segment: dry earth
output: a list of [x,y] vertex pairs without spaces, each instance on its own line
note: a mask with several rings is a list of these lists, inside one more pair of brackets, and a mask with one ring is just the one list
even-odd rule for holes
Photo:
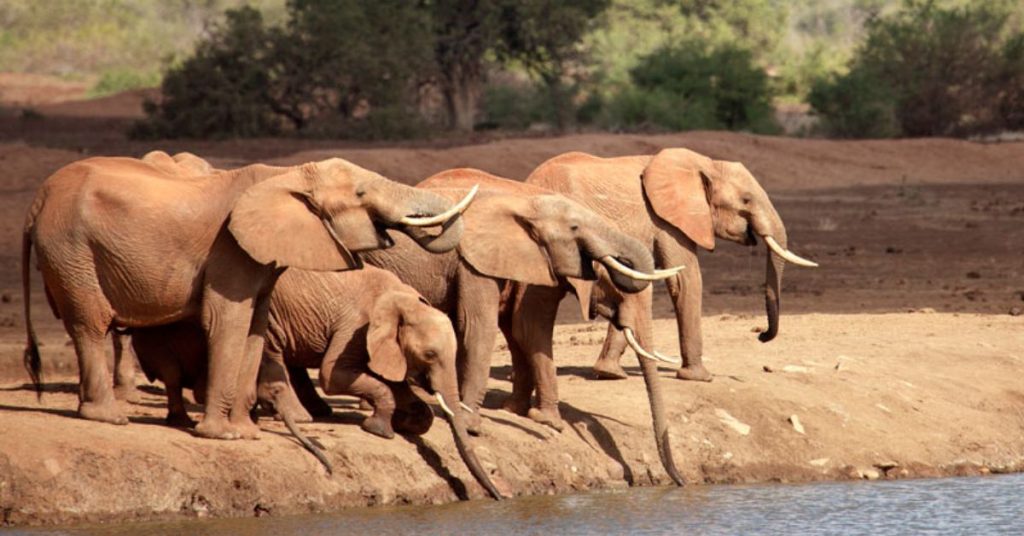
[[[709,384],[682,383],[665,376],[677,458],[688,481],[698,483],[932,476],[1021,470],[1024,459],[1024,316],[1011,316],[1024,306],[1024,143],[980,144],[951,140],[840,142],[701,132],[665,136],[588,134],[553,138],[438,140],[389,147],[310,140],[184,141],[149,143],[126,140],[122,133],[142,97],[132,94],[102,100],[39,105],[39,117],[0,113],[0,319],[0,524],[14,524],[149,519],[158,517],[286,514],[378,503],[431,503],[483,495],[461,464],[442,420],[422,439],[379,440],[357,429],[362,414],[350,399],[337,398],[334,420],[306,426],[328,449],[337,471],[331,478],[271,419],[260,420],[266,433],[261,441],[219,443],[161,426],[163,397],[160,385],[146,385],[142,404],[128,406],[134,423],[122,428],[75,419],[76,365],[62,328],[51,316],[36,280],[33,307],[47,369],[47,392],[40,403],[28,388],[20,357],[24,336],[18,267],[23,213],[38,184],[61,165],[91,154],[141,155],[152,149],[190,150],[226,167],[259,160],[290,164],[338,155],[410,184],[449,166],[475,166],[519,180],[544,159],[572,149],[607,155],[654,152],[662,147],[686,146],[718,158],[741,160],[761,179],[786,221],[794,250],[823,263],[820,270],[789,269],[784,290],[781,336],[771,344],[759,344],[753,331],[762,326],[763,251],[727,245],[702,258],[705,280],[706,352],[716,380]],[[668,482],[654,452],[641,378],[612,383],[590,380],[588,371],[603,339],[603,324],[579,324],[573,303],[566,303],[556,346],[563,414],[572,426],[561,434],[496,409],[509,390],[507,353],[498,351],[478,450],[506,489],[518,495]],[[677,341],[669,304],[660,290],[656,302],[658,350],[672,351]]]

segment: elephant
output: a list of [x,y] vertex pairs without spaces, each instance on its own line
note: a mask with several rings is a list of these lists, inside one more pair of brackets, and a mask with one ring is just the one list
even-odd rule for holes
[[[625,236],[602,218],[578,204],[544,189],[505,179],[474,169],[455,169],[442,172],[424,180],[416,188],[438,193],[453,199],[461,197],[473,185],[480,185],[480,194],[462,216],[465,226],[464,237],[455,251],[440,255],[427,256],[417,251],[409,241],[398,240],[394,248],[365,255],[368,263],[390,270],[452,318],[459,340],[459,383],[463,401],[469,408],[470,431],[476,435],[480,430],[479,408],[485,395],[491,356],[498,331],[501,298],[506,282],[516,281],[541,285],[556,285],[562,277],[594,277],[591,260],[617,267],[609,272],[612,284],[626,293],[640,292],[650,284],[644,277],[652,277],[653,259],[641,244]],[[302,405],[289,405],[283,408],[304,421],[329,412],[316,395],[305,374],[292,374],[291,378]]]
[[[260,430],[248,415],[253,404],[271,290],[278,276],[288,267],[325,271],[362,268],[360,253],[393,245],[388,229],[397,229],[429,252],[446,252],[456,247],[463,230],[458,214],[470,203],[471,196],[457,204],[432,193],[402,185],[339,158],[292,167],[253,166],[186,177],[142,160],[122,157],[98,157],[75,162],[60,169],[42,184],[29,210],[23,232],[22,274],[27,340],[24,362],[39,390],[41,362],[30,313],[30,257],[34,246],[50,304],[72,339],[80,366],[79,416],[115,425],[128,422],[115,400],[102,344],[108,331],[167,324],[192,318],[203,327],[210,353],[204,417],[195,429],[199,436],[224,439],[257,438]],[[442,231],[435,234],[424,228],[440,226]]]
[[[130,355],[126,355],[123,349],[127,347],[125,341],[130,338],[123,332],[114,331],[112,335],[112,340],[114,356],[114,394],[116,399],[131,402],[137,402],[140,397],[136,390],[135,375],[135,359]],[[167,171],[169,175],[179,175],[187,177],[207,175],[216,171],[207,161],[190,152],[181,152],[172,156],[163,151],[155,150],[143,155],[142,160]]]
[[[421,436],[429,430],[434,412],[413,393],[408,380],[417,380],[430,388],[450,421],[456,446],[474,477],[496,499],[502,498],[470,447],[464,417],[451,409],[460,407],[456,369],[456,339],[451,322],[445,314],[430,306],[416,291],[385,270],[366,265],[363,270],[344,272],[318,272],[288,269],[279,278],[271,295],[263,357],[259,372],[257,392],[261,402],[276,408],[293,395],[285,366],[295,369],[318,368],[321,388],[328,394],[350,394],[369,400],[374,412],[360,425],[366,432],[389,439],[399,432]],[[173,425],[189,425],[181,391],[184,386],[202,394],[205,377],[206,345],[200,325],[188,321],[169,325],[132,330],[132,345],[148,378],[164,381],[168,398],[168,422]],[[289,413],[282,413],[284,421],[301,442],[329,467],[329,462],[297,431]]]
[[[765,293],[768,328],[758,338],[763,342],[771,341],[778,333],[780,296],[784,262],[813,267],[818,265],[789,252],[785,225],[765,191],[743,164],[712,159],[684,148],[669,148],[651,156],[632,156],[602,158],[579,152],[573,152],[554,157],[538,166],[525,181],[559,192],[615,222],[624,233],[642,242],[654,255],[657,264],[663,266],[686,266],[685,270],[665,281],[675,308],[682,363],[675,375],[682,380],[710,381],[712,377],[702,362],[702,334],[701,330],[702,282],[697,249],[714,250],[715,237],[750,246],[756,245],[758,235],[768,247]],[[600,378],[626,378],[618,361],[627,345],[626,334],[612,321],[601,355],[593,368]]]

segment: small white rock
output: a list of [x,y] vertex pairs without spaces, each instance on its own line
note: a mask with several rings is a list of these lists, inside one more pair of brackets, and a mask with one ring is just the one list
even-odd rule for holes
[[810,373],[810,368],[798,365],[785,365],[782,369],[783,372],[792,373]]
[[789,417],[788,420],[791,424],[796,432],[800,434],[805,434],[805,430],[798,416],[794,414]]
[[747,436],[751,430],[750,426],[740,421],[726,411],[726,410],[716,407],[715,412],[721,422],[738,433],[743,436]]
[[829,463],[830,458],[826,457],[825,458],[821,458],[810,460],[808,463],[813,466],[818,467],[822,467]]

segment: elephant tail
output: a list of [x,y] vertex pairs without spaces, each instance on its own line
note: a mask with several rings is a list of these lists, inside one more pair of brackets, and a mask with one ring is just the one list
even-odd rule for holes
[[324,466],[328,474],[333,474],[333,467],[322,450],[315,445],[301,432],[291,416],[288,412],[279,412],[287,428],[303,447],[315,456]]
[[37,201],[30,209],[23,232],[22,249],[22,283],[25,323],[27,339],[23,357],[24,364],[29,374],[35,388],[37,396],[37,400],[41,400],[42,392],[42,367],[37,338],[31,319],[31,265],[32,237],[35,219],[41,208],[41,204]]

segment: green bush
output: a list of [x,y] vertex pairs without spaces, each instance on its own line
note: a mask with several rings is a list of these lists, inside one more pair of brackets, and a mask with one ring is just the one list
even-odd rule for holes
[[1024,64],[1021,60],[1020,35],[1007,30],[1011,5],[1005,2],[970,3],[946,8],[931,0],[907,0],[898,12],[868,21],[865,40],[855,53],[847,74],[818,82],[811,94],[810,103],[830,134],[850,137],[901,136],[963,136],[1006,128],[1023,114],[1020,92]]
[[146,138],[256,136],[280,133],[282,122],[273,111],[273,100],[270,94],[270,45],[273,39],[272,32],[265,27],[260,12],[250,7],[226,12],[226,22],[213,28],[210,37],[199,44],[194,55],[180,65],[168,71],[161,85],[162,95],[160,102],[145,102],[147,118],[137,123],[130,133],[133,137]]
[[607,123],[614,128],[650,128],[670,130],[705,129],[747,130],[757,132],[777,132],[771,101],[772,93],[767,74],[754,64],[750,51],[728,44],[709,50],[699,42],[688,42],[680,45],[662,48],[642,58],[637,66],[629,71],[632,85],[614,95],[608,105]]
[[845,75],[818,80],[812,87],[808,97],[808,102],[821,119],[821,128],[834,137],[849,138],[887,138],[896,136],[901,132],[895,113],[895,99],[887,86],[880,79],[877,73],[866,67],[857,67]]

